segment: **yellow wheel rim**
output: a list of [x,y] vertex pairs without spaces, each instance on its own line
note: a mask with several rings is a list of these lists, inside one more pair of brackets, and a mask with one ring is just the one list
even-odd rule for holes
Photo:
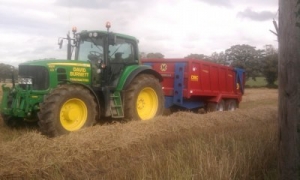
[[142,121],[143,120],[148,120],[152,118],[156,115],[158,108],[158,97],[156,93],[152,88],[147,87],[140,91],[140,92],[137,99],[136,106],[138,114]]
[[87,120],[87,112],[88,112],[86,104],[81,100],[76,98],[71,98],[73,99],[70,99],[63,104],[60,111],[60,120],[62,127],[69,131],[74,131],[79,129],[83,127]]

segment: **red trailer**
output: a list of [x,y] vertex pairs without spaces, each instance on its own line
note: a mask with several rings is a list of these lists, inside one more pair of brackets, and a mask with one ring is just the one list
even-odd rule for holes
[[238,68],[234,68],[202,60],[190,59],[143,59],[142,62],[145,65],[149,65],[163,76],[162,86],[165,97],[165,107],[169,108],[173,106],[189,109],[193,109],[206,108],[207,111],[224,110],[233,110],[238,107],[244,92],[245,75],[244,70]]

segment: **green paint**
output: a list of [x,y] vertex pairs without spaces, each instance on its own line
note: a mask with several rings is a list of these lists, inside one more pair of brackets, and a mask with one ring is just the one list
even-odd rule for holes
[[123,89],[124,85],[126,82],[126,81],[132,72],[139,68],[140,67],[142,66],[140,65],[130,65],[132,66],[127,66],[122,73],[121,77],[120,75],[120,79],[119,81],[116,89],[119,91],[121,91]]

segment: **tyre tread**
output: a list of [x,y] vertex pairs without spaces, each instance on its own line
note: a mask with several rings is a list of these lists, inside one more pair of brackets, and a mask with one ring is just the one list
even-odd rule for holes
[[157,78],[150,74],[141,74],[136,77],[125,91],[125,109],[124,107],[125,117],[127,119],[140,119],[137,114],[134,99],[135,99],[137,94],[136,89],[141,88],[141,86],[147,87],[146,86],[149,84],[155,83],[153,85],[156,87],[158,92],[156,92],[158,97],[159,105],[158,110],[155,116],[162,115],[163,111],[163,106],[164,108],[163,102],[164,104],[164,98],[163,93],[161,87]]
[[59,109],[57,104],[60,99],[61,98],[69,93],[74,92],[79,92],[83,94],[90,100],[89,104],[90,103],[92,108],[88,110],[92,115],[91,119],[92,119],[91,125],[94,125],[96,121],[97,113],[97,106],[95,98],[94,98],[88,90],[81,86],[69,84],[65,85],[61,85],[55,89],[50,92],[50,94],[45,97],[44,98],[44,102],[40,103],[40,110],[38,113],[38,117],[39,119],[38,124],[43,135],[50,136],[48,137],[53,137],[58,136],[64,134],[64,133],[57,129],[56,126],[55,115]]

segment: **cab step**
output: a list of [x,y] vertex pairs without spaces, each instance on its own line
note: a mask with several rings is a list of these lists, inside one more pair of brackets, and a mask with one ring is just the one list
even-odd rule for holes
[[115,92],[110,95],[110,99],[111,103],[110,104],[111,116],[114,118],[124,118],[124,113],[122,101],[121,94],[120,92]]

